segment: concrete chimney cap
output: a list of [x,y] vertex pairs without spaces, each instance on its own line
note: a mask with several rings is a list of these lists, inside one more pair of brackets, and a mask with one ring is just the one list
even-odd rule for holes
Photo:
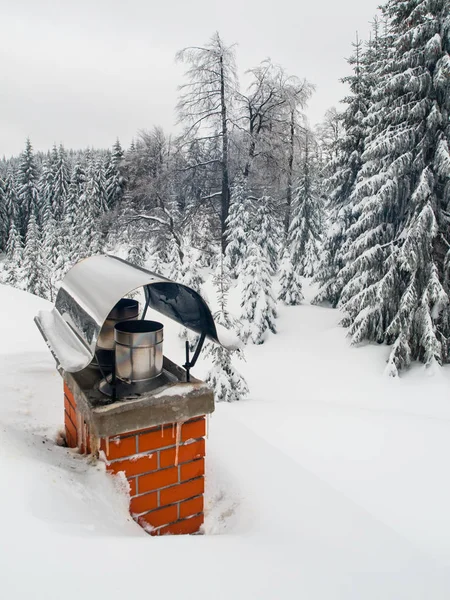
[[188,287],[116,257],[108,255],[97,255],[82,260],[72,267],[63,279],[52,311],[41,311],[34,320],[60,367],[67,372],[77,372],[87,367],[93,359],[99,333],[108,315],[119,300],[138,288],[143,287],[146,295],[147,306],[199,334],[204,333],[208,339],[231,350],[238,345],[221,331],[219,336],[209,307],[197,292]]

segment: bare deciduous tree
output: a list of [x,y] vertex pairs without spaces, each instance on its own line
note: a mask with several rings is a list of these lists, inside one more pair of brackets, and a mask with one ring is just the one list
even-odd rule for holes
[[[216,163],[220,166],[221,174],[221,190],[213,196],[221,198],[220,220],[223,252],[226,246],[225,232],[230,200],[229,148],[230,115],[237,82],[234,46],[226,46],[217,31],[204,47],[187,47],[176,54],[177,60],[190,65],[185,75],[189,81],[180,87],[180,95],[177,107],[180,122],[184,124],[183,140],[188,143],[195,139],[200,140],[221,138],[221,156],[211,159],[211,163]],[[202,165],[191,165],[192,169]]]

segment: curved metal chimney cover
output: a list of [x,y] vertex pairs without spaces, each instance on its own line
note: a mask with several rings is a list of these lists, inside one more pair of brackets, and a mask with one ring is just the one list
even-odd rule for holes
[[97,255],[85,259],[79,262],[70,269],[63,280],[52,311],[41,311],[35,319],[37,325],[55,357],[63,369],[68,372],[76,372],[86,368],[93,358],[99,333],[108,315],[120,299],[139,287],[147,287],[149,298],[149,307],[197,333],[205,333],[207,338],[220,344],[214,320],[209,307],[199,294],[190,288],[110,255]]

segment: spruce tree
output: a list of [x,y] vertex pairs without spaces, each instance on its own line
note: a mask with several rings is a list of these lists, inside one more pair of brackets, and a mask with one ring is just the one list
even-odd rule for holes
[[53,167],[54,171],[53,180],[53,213],[58,223],[64,215],[67,201],[70,178],[70,169],[66,153],[64,147],[60,145],[57,151],[55,146],[54,149],[54,158]]
[[[65,222],[64,219],[56,224],[56,240],[54,269],[51,274],[50,280],[48,287],[52,286],[49,291],[51,295],[49,299],[52,300],[57,294],[61,282],[72,265],[74,264],[70,257],[69,251],[70,249],[70,242]],[[48,274],[48,268],[46,270]]]
[[35,215],[32,213],[29,219],[27,228],[26,241],[23,256],[23,278],[25,290],[31,293],[47,299],[48,293],[46,270],[42,255],[42,249],[40,232]]
[[65,255],[64,250],[60,248],[60,230],[57,222],[53,215],[53,211],[51,206],[47,204],[43,217],[41,241],[42,243],[40,256],[44,262],[46,268],[45,271],[46,285],[49,299],[53,301],[56,296],[57,290],[57,285],[61,278],[60,257]]
[[323,204],[318,183],[317,156],[314,150],[314,141],[311,133],[307,131],[305,135],[301,177],[294,199],[292,211],[292,217],[282,263],[280,282],[279,299],[288,305],[299,305],[303,299],[301,277],[310,277],[314,274],[319,258],[321,243],[321,234],[323,226]]
[[[286,247],[284,251],[281,263],[280,286],[278,297],[278,299],[288,306],[295,306],[301,304],[304,298],[302,291],[302,282],[300,274],[293,261],[290,248]],[[292,228],[292,223],[291,221],[290,232]]]
[[[199,261],[196,253],[189,247],[185,247],[183,251],[183,259],[181,263],[178,275],[180,284],[181,283],[192,289],[202,295],[202,289],[204,282],[204,280],[198,268]],[[187,329],[183,327],[180,332],[180,337],[186,339],[190,342],[192,347],[196,345],[195,343],[198,337]]]
[[83,230],[81,234],[79,250],[79,259],[87,256],[101,253],[103,249],[104,241],[100,225],[100,219],[103,214],[107,210],[103,164],[101,156],[95,157],[91,151],[88,151],[86,157],[87,161],[86,168],[86,177],[83,192],[79,202],[81,217],[81,221]]
[[46,217],[45,213],[49,211],[53,214],[54,208],[54,174],[55,169],[52,160],[52,155],[51,155],[43,161],[42,169],[38,184],[39,190],[39,222],[42,226]]
[[247,252],[247,242],[251,219],[251,215],[250,202],[247,196],[246,189],[242,178],[238,178],[234,184],[231,191],[231,202],[229,214],[226,222],[227,226],[226,232],[227,246],[225,252],[225,261],[226,267],[232,277],[237,278],[242,268],[242,264]]
[[347,251],[344,265],[339,274],[343,287],[340,305],[347,315],[344,321],[354,344],[366,339],[393,345],[387,369],[393,375],[416,359],[428,364],[448,360],[449,335],[447,265],[445,256],[450,246],[450,220],[448,213],[450,166],[448,116],[450,112],[450,97],[448,84],[450,72],[449,0],[418,0],[401,2],[390,0],[383,8],[393,40],[392,46],[379,70],[379,84],[367,117],[370,128],[362,157],[363,163],[353,195],[355,221],[347,231]]
[[124,154],[118,138],[112,148],[112,152],[108,158],[107,165],[105,170],[106,188],[106,192],[107,202],[109,209],[113,209],[122,199],[124,192],[125,182],[125,178],[122,173],[123,168],[122,165]]
[[361,167],[366,135],[366,127],[365,120],[370,102],[371,84],[376,85],[376,78],[372,77],[369,71],[377,64],[377,51],[379,40],[377,22],[374,31],[374,39],[370,44],[366,53],[358,37],[353,46],[354,52],[348,61],[353,70],[353,74],[341,80],[349,85],[350,93],[343,101],[348,106],[340,118],[344,135],[337,141],[336,156],[327,167],[330,176],[326,182],[328,211],[328,225],[321,258],[315,278],[321,286],[318,294],[314,300],[315,304],[327,300],[335,308],[343,291],[337,276],[344,265],[346,230],[354,220],[352,210],[351,199]]
[[27,137],[25,149],[21,156],[17,175],[18,179],[18,186],[17,190],[20,206],[20,232],[23,238],[25,238],[28,220],[31,214],[37,215],[39,202],[38,187],[38,174],[37,167],[30,140]]
[[9,230],[9,220],[7,212],[6,203],[6,185],[1,176],[0,177],[0,252],[6,248]]
[[71,175],[67,198],[67,203],[64,217],[65,229],[67,237],[67,244],[68,260],[69,264],[75,264],[79,259],[81,254],[80,249],[83,236],[83,230],[82,199],[85,182],[85,173],[81,163],[77,161],[74,165],[72,170]]
[[[241,350],[237,350],[229,351],[222,346],[211,342],[207,342],[205,356],[209,357],[212,361],[212,368],[208,371],[206,382],[213,388],[216,401],[220,402],[222,401],[229,402],[238,401],[246,397],[249,392],[248,386],[244,378],[236,369],[233,364],[233,356],[243,360],[243,355]],[[230,282],[226,267],[222,258],[220,256],[213,280],[216,289],[218,304],[218,309],[214,315],[214,320],[216,324],[229,330],[235,330],[237,325],[227,310],[227,299]]]
[[167,270],[167,277],[175,281],[179,281],[182,263],[180,256],[180,249],[176,241],[172,239],[168,257]]
[[21,237],[14,221],[12,221],[10,227],[8,239],[6,247],[6,258],[3,273],[3,283],[15,287],[22,288],[22,270],[23,248]]
[[245,342],[249,341],[255,344],[262,344],[266,338],[266,332],[269,330],[276,334],[275,320],[276,316],[276,302],[273,295],[271,274],[269,257],[258,243],[250,238],[247,256],[244,262],[242,272],[241,315],[242,325],[240,331],[240,336]]
[[185,247],[183,251],[183,259],[178,274],[180,283],[181,283],[201,294],[204,280],[198,268],[198,259],[195,252],[190,247]]
[[255,223],[256,228],[255,235],[256,243],[261,247],[263,255],[267,257],[269,265],[270,273],[273,275],[278,270],[279,250],[279,240],[281,237],[281,228],[277,222],[277,218],[273,206],[273,200],[267,193],[257,200],[257,207]]
[[319,185],[319,178],[317,162],[317,157],[314,146],[314,141],[309,131],[305,133],[305,144],[302,165],[302,172],[294,200],[293,215],[289,232],[288,246],[291,250],[292,260],[300,276],[311,277],[315,272],[319,258],[321,246],[323,223],[323,202]]
[[99,216],[108,211],[108,206],[104,163],[103,158],[99,155],[94,162],[91,175],[93,176],[91,180],[92,186],[91,190],[92,196],[91,196],[96,214]]
[[147,251],[146,244],[141,240],[135,237],[134,237],[128,249],[127,256],[127,260],[133,264],[137,266],[144,267],[146,263]]
[[16,175],[13,169],[12,165],[8,165],[4,182],[4,200],[8,231],[14,222],[17,230],[20,226],[20,209],[16,183]]

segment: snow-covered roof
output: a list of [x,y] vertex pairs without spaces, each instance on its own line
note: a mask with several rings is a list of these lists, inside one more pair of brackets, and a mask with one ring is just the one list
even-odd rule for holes
[[211,340],[231,349],[236,344],[230,344],[228,339],[218,335],[212,314],[206,303],[196,291],[143,268],[133,265],[122,259],[107,255],[97,255],[85,259],[77,263],[64,277],[52,312],[41,311],[35,319],[37,325],[52,352],[64,371],[76,372],[85,368],[93,359],[99,333],[108,315],[119,300],[137,288],[145,287],[149,307],[197,333],[204,334]]

